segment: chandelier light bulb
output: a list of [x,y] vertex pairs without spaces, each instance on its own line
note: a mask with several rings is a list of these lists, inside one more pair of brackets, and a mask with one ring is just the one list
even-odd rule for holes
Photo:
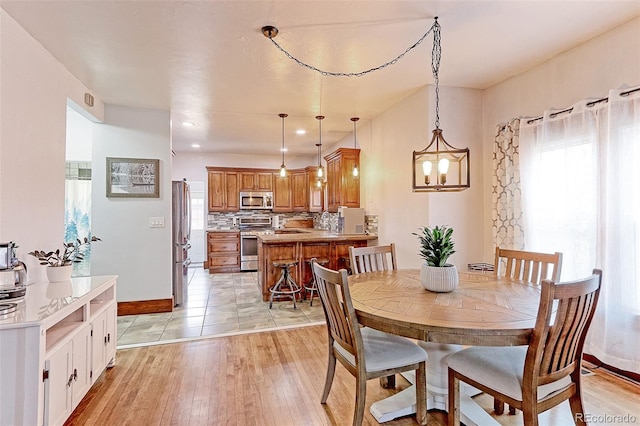
[[433,165],[430,161],[424,161],[422,165],[425,182],[426,185],[430,184],[430,175],[432,171]]
[[443,158],[439,160],[438,165],[438,170],[440,174],[445,174],[448,172],[449,164],[449,160],[445,158]]

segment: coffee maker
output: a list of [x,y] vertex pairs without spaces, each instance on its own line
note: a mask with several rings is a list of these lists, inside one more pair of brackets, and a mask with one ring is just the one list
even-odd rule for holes
[[10,242],[8,243],[0,243],[0,298],[7,298],[7,293],[15,293],[16,287],[22,288],[26,286],[27,270],[26,265],[17,259],[15,252],[16,246],[14,242]]

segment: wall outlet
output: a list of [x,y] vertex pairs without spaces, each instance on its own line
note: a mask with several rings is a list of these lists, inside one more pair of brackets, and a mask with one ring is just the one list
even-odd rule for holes
[[161,228],[165,227],[165,218],[163,217],[150,217],[149,220],[149,227],[154,228]]

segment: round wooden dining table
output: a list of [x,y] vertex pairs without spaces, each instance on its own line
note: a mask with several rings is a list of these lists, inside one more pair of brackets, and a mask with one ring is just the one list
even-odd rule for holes
[[[527,345],[534,326],[540,300],[540,286],[483,272],[459,272],[459,287],[452,292],[438,293],[424,289],[420,282],[420,271],[416,269],[369,272],[348,276],[351,296],[358,320],[362,325],[426,342],[432,342],[424,345],[429,355],[427,384],[429,395],[428,407],[446,410],[446,365],[441,361],[448,353],[461,349],[459,345],[500,346]],[[415,400],[415,392],[411,387],[389,398],[390,402],[380,401],[372,405],[371,410],[380,423],[410,413],[406,407],[400,410],[398,406]],[[461,410],[466,424],[489,424],[490,416],[468,398],[461,402]]]

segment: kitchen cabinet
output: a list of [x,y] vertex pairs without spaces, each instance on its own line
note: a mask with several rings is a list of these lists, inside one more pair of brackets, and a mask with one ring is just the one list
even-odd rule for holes
[[310,166],[305,169],[307,176],[308,199],[309,201],[307,208],[309,212],[322,212],[324,205],[324,185],[321,180],[321,185],[318,185],[317,171],[318,167],[316,166]]
[[239,172],[230,170],[211,168],[207,167],[208,173],[208,206],[209,212],[232,212],[239,211]]
[[[2,350],[2,362],[0,366],[0,395],[0,424],[62,425],[105,369],[114,365],[117,328],[116,276],[76,277],[65,283],[36,282],[28,287],[24,302],[20,303],[15,313],[0,322],[0,346]],[[104,358],[94,356],[98,340],[104,341],[104,334],[95,332],[100,327],[105,330],[111,343]]]
[[273,190],[272,179],[273,172],[269,170],[260,172],[252,171],[242,171],[239,173],[240,185],[239,191],[245,192],[258,191],[266,191],[270,192]]
[[[116,348],[115,327],[117,323],[117,309],[116,305],[111,305],[96,316],[92,323],[92,333],[93,337],[92,344],[92,365],[98,371],[100,366],[107,365],[111,360],[115,358]],[[92,382],[96,381],[98,376],[92,377]]]
[[308,178],[306,170],[303,169],[299,170],[294,170],[290,172],[291,180],[291,210],[295,212],[301,212],[308,211],[309,207],[309,191]]
[[324,157],[327,163],[327,210],[330,212],[337,212],[339,206],[353,207],[355,208],[360,207],[360,181],[359,176],[353,176],[352,172],[355,165],[359,167],[359,157],[360,149],[346,148],[340,148],[332,153]]
[[213,231],[207,233],[207,260],[210,273],[227,272],[240,272],[240,238],[239,231]]
[[273,175],[274,200],[273,211],[274,213],[281,212],[292,212],[292,198],[291,171],[289,171],[285,177],[281,177],[278,173],[274,172]]

